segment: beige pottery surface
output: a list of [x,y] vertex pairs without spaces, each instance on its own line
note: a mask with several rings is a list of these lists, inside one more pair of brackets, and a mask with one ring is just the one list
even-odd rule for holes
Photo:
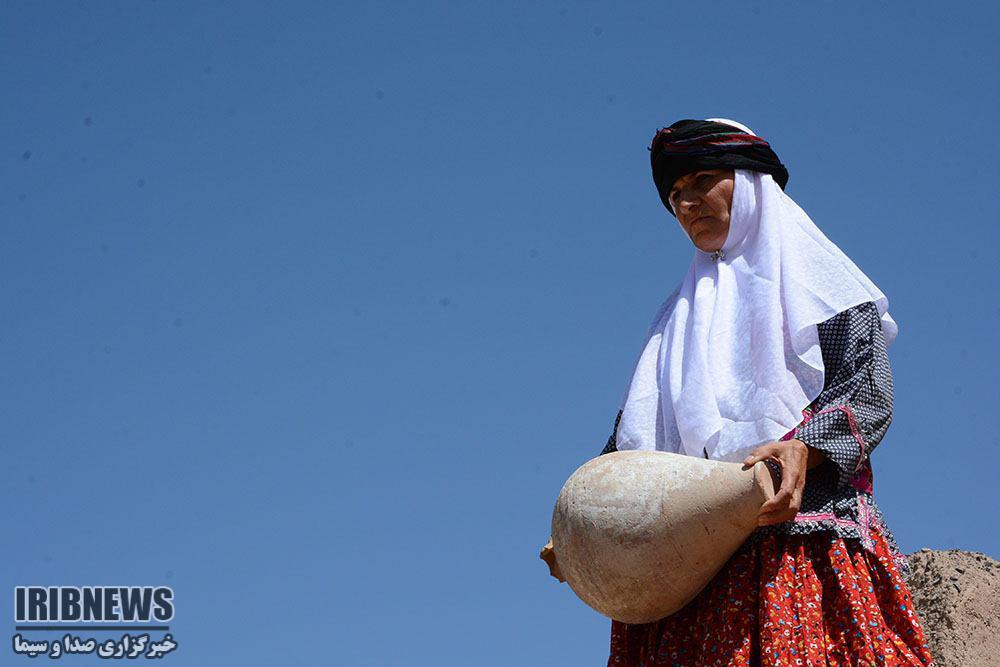
[[556,502],[552,522],[552,540],[558,564],[570,587],[585,603],[603,615],[627,623],[647,623],[672,614],[696,596],[754,530],[760,506],[775,493],[769,472],[762,462],[747,470],[742,465],[655,451],[619,451],[599,456],[582,465],[566,482]]

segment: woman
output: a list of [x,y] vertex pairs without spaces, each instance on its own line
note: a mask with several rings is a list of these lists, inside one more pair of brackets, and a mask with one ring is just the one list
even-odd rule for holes
[[[907,567],[872,497],[871,454],[887,430],[892,417],[892,379],[885,350],[898,332],[885,296],[813,223],[783,191],[789,174],[767,142],[742,125],[725,119],[683,120],[657,132],[650,148],[654,183],[667,210],[675,216],[697,251],[684,279],[656,313],[604,453],[627,449],[660,450],[751,465],[764,459],[780,481],[780,491],[760,509],[759,527],[692,603],[657,623],[633,625],[612,621],[609,665],[931,665],[931,658],[902,575]],[[560,576],[548,544],[542,555]]]

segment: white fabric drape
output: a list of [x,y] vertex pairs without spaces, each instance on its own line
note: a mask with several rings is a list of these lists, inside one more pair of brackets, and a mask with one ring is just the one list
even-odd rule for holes
[[617,436],[617,449],[660,450],[739,462],[756,446],[779,438],[800,423],[802,410],[818,396],[824,385],[824,371],[816,325],[851,307],[873,300],[880,314],[887,346],[897,335],[897,326],[888,313],[888,300],[873,282],[826,236],[768,174],[736,169],[729,231],[721,259],[697,250],[682,283],[658,310],[625,395]]

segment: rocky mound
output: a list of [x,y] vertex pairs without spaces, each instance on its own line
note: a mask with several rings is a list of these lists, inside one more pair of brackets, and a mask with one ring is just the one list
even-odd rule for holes
[[980,553],[953,550],[939,551],[924,549],[909,556],[912,572],[908,581],[916,607],[927,636],[935,667],[984,667],[1000,665],[1000,562]]

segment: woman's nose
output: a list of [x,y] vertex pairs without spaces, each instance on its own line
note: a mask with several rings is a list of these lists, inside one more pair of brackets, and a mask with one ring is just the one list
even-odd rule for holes
[[689,213],[691,209],[695,207],[697,203],[694,198],[686,196],[677,197],[676,207],[679,212]]

